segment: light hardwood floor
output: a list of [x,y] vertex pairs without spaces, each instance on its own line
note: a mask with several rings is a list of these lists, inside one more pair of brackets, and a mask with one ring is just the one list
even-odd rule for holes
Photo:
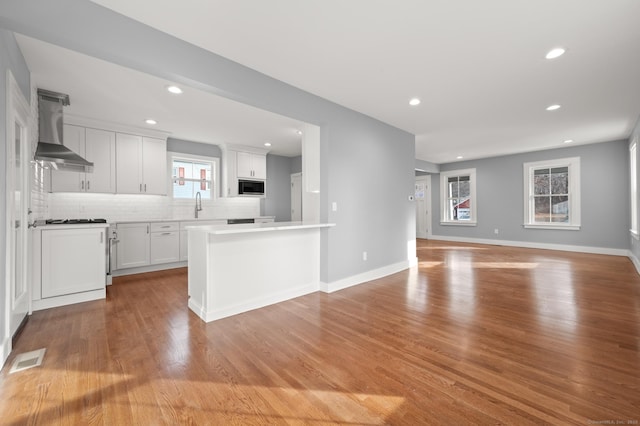
[[[207,324],[187,309],[186,269],[118,278],[108,290],[106,300],[35,312],[26,326],[0,376],[0,423],[8,425],[39,424],[97,424],[120,425],[180,424],[336,424],[359,425],[392,424],[617,424],[637,424],[640,420],[640,279],[628,258],[620,257],[418,240],[419,267],[332,294],[317,293]],[[8,368],[16,354],[44,347],[48,349],[42,366],[8,376]]]

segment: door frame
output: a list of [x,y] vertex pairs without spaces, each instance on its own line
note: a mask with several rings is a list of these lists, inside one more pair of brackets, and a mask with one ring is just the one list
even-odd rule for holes
[[[431,175],[423,175],[415,177],[415,184],[422,182],[426,184],[425,197],[425,203],[427,226],[427,232],[426,237],[428,239],[432,237],[432,222],[433,224],[432,215],[432,196]],[[426,238],[421,236],[417,236],[417,227],[416,229],[416,234],[417,238]],[[420,214],[419,213],[417,207],[416,209],[416,215]],[[416,197],[416,208],[418,205]]]
[[[292,173],[290,176],[291,190],[293,187],[293,182],[294,178],[300,177],[300,208],[301,212],[300,216],[302,221],[303,207],[303,185],[302,172],[298,172],[296,173]],[[293,192],[291,192],[290,201],[290,212],[293,210]],[[290,218],[293,222],[293,216],[290,214]]]
[[30,133],[32,116],[30,107],[11,71],[7,69],[6,80],[6,109],[5,113],[6,133],[5,162],[7,183],[5,189],[5,202],[6,206],[5,217],[5,275],[4,279],[5,305],[5,312],[2,349],[2,363],[4,363],[12,350],[12,337],[15,332],[12,328],[12,318],[14,311],[15,301],[13,295],[14,284],[12,280],[12,272],[14,268],[14,214],[15,210],[14,203],[15,174],[14,167],[9,161],[15,148],[15,124],[17,120],[24,130],[21,139],[20,159],[21,169],[20,184],[21,199],[18,219],[21,223],[20,234],[23,244],[21,244],[21,271],[22,285],[25,290],[23,296],[26,300],[20,300],[19,304],[26,303],[26,318],[31,310],[31,290],[28,279],[29,275],[28,267],[29,263],[30,243],[28,227],[28,214],[30,198],[30,166],[31,152]]

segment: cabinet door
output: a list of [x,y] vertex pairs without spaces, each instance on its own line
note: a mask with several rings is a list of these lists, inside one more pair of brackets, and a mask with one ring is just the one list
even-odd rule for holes
[[174,231],[172,232],[159,232],[151,234],[151,264],[159,264],[179,261],[179,232]]
[[226,160],[227,177],[226,186],[227,184],[226,196],[230,197],[234,197],[238,196],[238,185],[237,162],[237,151],[227,151]]
[[[72,171],[51,170],[51,192],[80,192],[84,191],[84,182],[85,174]],[[65,146],[81,156],[85,156],[85,128],[72,125],[63,125],[63,142]]]
[[116,136],[116,191],[119,193],[130,193],[137,194],[142,193],[142,137],[140,136],[117,133]]
[[252,158],[252,154],[247,152],[236,152],[236,163],[237,165],[236,170],[238,178],[253,178]]
[[133,223],[131,224],[117,224],[117,231],[116,256],[116,268],[121,269],[135,267],[150,265],[150,254],[149,250],[150,246],[149,223]]
[[266,179],[266,155],[256,154],[252,154],[252,158],[253,178],[256,179]]
[[87,128],[85,146],[86,159],[94,163],[94,172],[85,174],[85,191],[99,193],[115,193],[115,162],[115,132]]
[[166,141],[161,139],[143,137],[142,162],[143,192],[149,194],[166,195],[167,191],[167,184],[166,173],[167,169],[166,146]]
[[42,266],[41,273],[42,297],[45,298],[101,289],[106,286],[106,245],[106,229],[96,228],[83,228],[85,229],[42,230]]

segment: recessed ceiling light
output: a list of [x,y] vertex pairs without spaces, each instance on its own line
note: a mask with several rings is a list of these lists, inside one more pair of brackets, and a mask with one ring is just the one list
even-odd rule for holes
[[551,50],[546,54],[545,58],[548,59],[554,59],[564,54],[567,51],[563,48],[559,47]]
[[157,124],[157,121],[153,119],[146,119],[145,122],[146,123],[150,125],[154,125]]
[[264,146],[269,147],[271,146],[271,143],[270,142],[266,142],[265,141]]
[[561,106],[557,104],[553,104],[555,105],[551,105],[546,108],[547,111],[553,111],[558,109],[562,107]]
[[410,98],[409,104],[412,106],[416,106],[420,104],[421,102],[422,101],[418,98],[412,98],[411,100]]
[[456,159],[463,159],[463,156],[457,156]]
[[183,91],[180,87],[173,85],[167,86],[167,91],[174,94],[179,94],[183,93]]
[[297,130],[297,134],[300,135],[304,134],[303,133],[301,130]]
[[572,143],[574,141],[571,139],[566,139],[568,140],[564,140],[563,143],[568,144],[568,143]]

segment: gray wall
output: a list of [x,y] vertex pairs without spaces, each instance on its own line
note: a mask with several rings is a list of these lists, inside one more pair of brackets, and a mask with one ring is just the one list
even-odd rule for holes
[[[433,219],[432,227],[434,235],[569,245],[605,248],[627,249],[629,245],[628,230],[630,221],[628,140],[615,141],[476,160],[444,164],[439,167],[441,171],[476,168],[477,178],[476,188],[478,225],[474,227],[440,226],[440,175],[433,175],[432,181]],[[523,224],[524,204],[523,185],[523,163],[580,156],[581,178],[581,227],[580,231],[534,229],[524,229]],[[499,235],[494,234],[494,228],[499,228]]]
[[[629,141],[629,148],[634,139],[635,139],[637,143],[636,154],[636,165],[640,165],[640,118],[636,124]],[[638,259],[640,259],[640,241],[636,240],[632,235],[628,234],[629,247],[633,255]],[[631,218],[629,219],[627,227],[629,230],[631,227]],[[637,184],[640,183],[640,179],[636,175],[636,179],[638,179]],[[638,206],[640,206],[640,197],[638,197]],[[636,188],[640,188],[638,185]]]
[[291,160],[291,173],[301,173],[302,171],[302,156],[298,156],[296,157],[292,157]]
[[3,284],[0,288],[0,346],[9,336],[5,335],[6,302],[5,297],[7,287],[11,284],[5,281],[6,267],[5,263],[6,255],[6,248],[5,244],[7,236],[6,221],[6,203],[7,193],[6,170],[6,151],[7,147],[6,132],[6,78],[7,70],[11,71],[26,99],[30,101],[30,76],[28,68],[15,40],[13,33],[0,28],[0,73],[2,77],[0,84],[0,136],[0,152],[2,153],[0,163],[0,278]]
[[[316,125],[320,126],[320,217],[322,221],[335,222],[338,226],[321,232],[321,280],[328,283],[380,267],[407,260],[407,243],[415,238],[415,207],[407,198],[413,193],[415,160],[415,139],[413,135],[338,105],[194,46],[85,0],[24,0],[3,3],[0,26],[71,49],[144,72]],[[364,263],[361,255],[366,249],[370,259]],[[337,202],[338,212],[330,211],[331,202]]]
[[291,221],[291,193],[290,180],[292,161],[293,158],[268,154],[267,157],[267,169],[266,196],[261,203],[261,214],[265,216],[275,216],[276,221]]

